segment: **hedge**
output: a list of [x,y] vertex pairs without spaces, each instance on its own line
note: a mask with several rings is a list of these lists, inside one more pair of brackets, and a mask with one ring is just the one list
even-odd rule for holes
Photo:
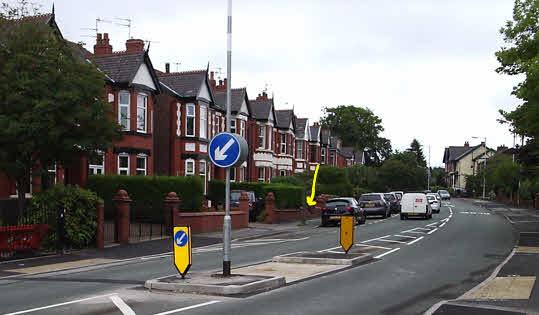
[[65,209],[65,246],[68,248],[83,248],[88,246],[95,238],[97,227],[97,207],[100,201],[96,194],[88,190],[83,189],[77,186],[58,184],[46,190],[36,193],[32,199],[29,206],[29,214],[24,220],[29,223],[46,223],[50,226],[42,246],[47,249],[54,249],[58,238],[57,231],[57,219],[59,209]]
[[[304,200],[304,194],[303,187],[281,184],[257,182],[231,182],[231,190],[238,190],[253,191],[257,198],[261,197],[264,203],[267,193],[272,192],[275,194],[277,208],[284,209],[297,208],[303,204]],[[210,200],[215,203],[223,203],[225,196],[225,181],[211,180],[209,186],[209,193],[208,195]]]
[[[114,206],[112,200],[120,188],[126,190],[131,199],[136,203],[137,207],[132,208],[132,215],[141,216],[153,217],[162,215],[163,204],[163,200],[169,192],[176,192],[181,201],[181,211],[192,212],[201,211],[203,199],[203,185],[201,177],[197,176],[188,176],[184,177],[174,176],[134,176],[112,175],[91,175],[88,179],[88,188],[96,193],[105,203],[105,218],[113,218],[114,214]],[[151,203],[151,207],[137,206]]]

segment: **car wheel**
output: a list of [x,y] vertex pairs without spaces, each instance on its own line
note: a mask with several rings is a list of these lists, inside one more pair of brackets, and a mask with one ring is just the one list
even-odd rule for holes
[[401,213],[400,215],[400,219],[403,220],[405,220],[405,218],[404,214]]
[[367,217],[365,214],[363,215],[362,224],[365,224],[367,219]]
[[323,227],[327,227],[328,223],[327,221],[327,217],[323,216],[321,218],[321,226]]

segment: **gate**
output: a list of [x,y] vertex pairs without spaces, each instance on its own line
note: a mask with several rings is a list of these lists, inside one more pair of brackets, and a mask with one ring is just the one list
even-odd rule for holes
[[146,200],[135,200],[131,203],[130,220],[130,241],[135,241],[149,240],[169,237],[166,232],[165,220],[162,201]]

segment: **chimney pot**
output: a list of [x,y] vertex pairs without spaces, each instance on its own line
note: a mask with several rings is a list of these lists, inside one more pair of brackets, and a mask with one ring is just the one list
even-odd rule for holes
[[170,73],[170,63],[167,62],[165,65],[165,71],[166,73]]
[[213,80],[214,80],[214,73],[212,70],[210,73],[210,79]]
[[222,86],[223,84],[223,82],[220,78],[219,82],[219,86]]
[[109,34],[108,33],[104,33],[104,39],[108,40],[109,38]]
[[102,40],[102,34],[101,33],[97,33],[97,39],[98,41]]
[[126,51],[129,52],[140,52],[144,51],[144,41],[140,39],[128,39],[126,42]]
[[227,79],[225,78],[223,82],[225,87],[227,86]]
[[108,33],[104,33],[104,37],[103,39],[103,34],[99,33],[98,32],[96,40],[96,44],[94,46],[94,54],[97,55],[101,55],[112,54],[112,47],[109,43],[109,40]]

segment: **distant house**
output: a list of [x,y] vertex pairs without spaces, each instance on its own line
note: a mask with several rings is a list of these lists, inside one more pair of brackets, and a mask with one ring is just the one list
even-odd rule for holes
[[452,146],[445,148],[444,153],[443,162],[445,165],[445,178],[447,185],[455,189],[465,189],[466,185],[466,175],[474,175],[478,172],[480,165],[494,155],[495,151],[487,148],[483,142],[479,145],[470,147],[469,143],[465,142],[464,146]]
[[275,113],[277,120],[277,132],[275,156],[274,163],[275,163],[276,173],[274,176],[289,176],[293,174],[294,168],[294,156],[296,140],[295,139],[295,131],[296,125],[295,116],[293,110],[276,110]]
[[296,127],[295,136],[296,140],[295,147],[295,163],[294,172],[303,172],[309,169],[309,141],[310,129],[309,124],[307,118],[296,118]]
[[275,138],[277,137],[277,120],[275,115],[274,102],[272,98],[268,98],[267,92],[260,93],[255,100],[250,100],[252,117],[254,120],[254,139],[256,139],[253,143],[249,143],[250,147],[250,156],[253,162],[250,167],[249,172],[249,181],[254,181],[269,182],[274,174],[276,169],[274,158],[276,154]]

